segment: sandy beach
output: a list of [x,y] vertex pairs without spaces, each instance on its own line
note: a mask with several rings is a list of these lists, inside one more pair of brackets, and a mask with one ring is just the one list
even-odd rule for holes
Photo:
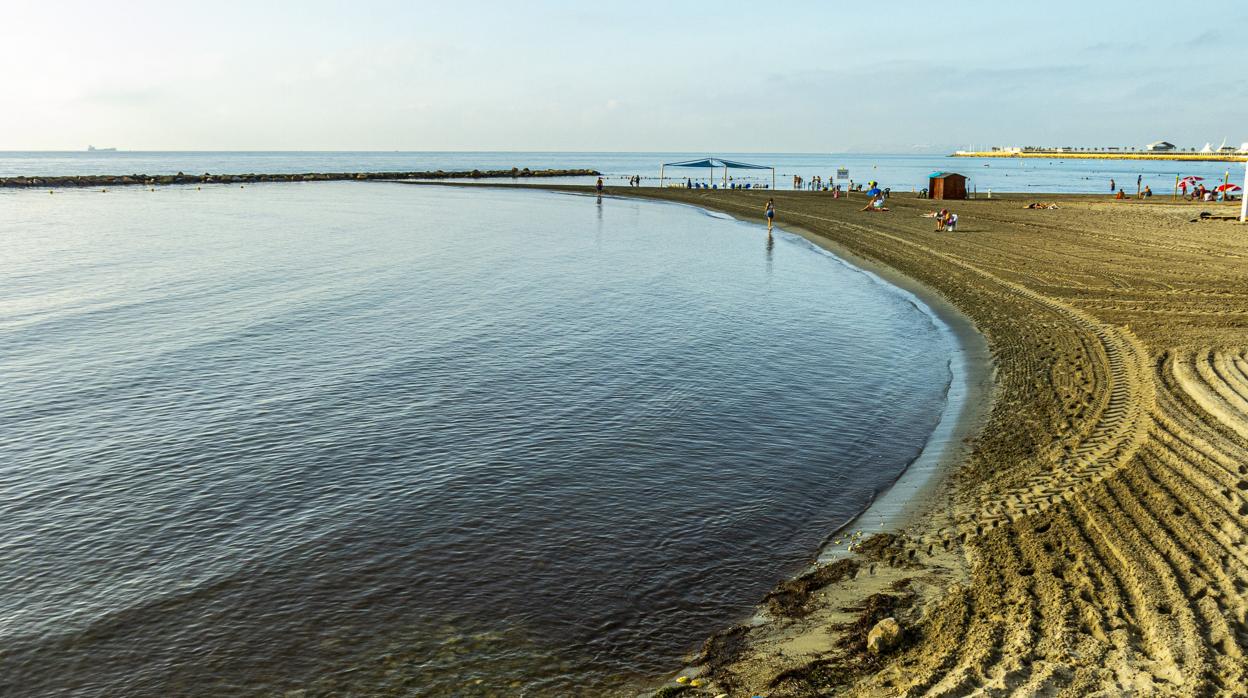
[[[670,683],[668,693],[788,696],[823,695],[1244,695],[1248,620],[1248,296],[1248,229],[1230,220],[1196,220],[1202,211],[1230,217],[1238,205],[1118,201],[1095,197],[1009,197],[961,202],[936,202],[894,195],[887,213],[861,213],[862,197],[834,200],[827,194],[668,190],[612,191],[704,206],[744,218],[759,217],[767,197],[775,197],[780,227],[793,226],[856,258],[894,270],[931,290],[972,320],[991,348],[992,399],[941,483],[896,534],[847,533],[833,543],[856,550],[779,587],[763,601],[758,619],[712,636],[692,666],[708,683],[695,689]],[[897,618],[903,631],[898,647],[876,654],[866,649],[867,632],[884,617]],[[945,204],[961,215],[957,233],[937,233],[927,213]],[[1057,210],[1024,208],[1036,200],[1056,202]]]

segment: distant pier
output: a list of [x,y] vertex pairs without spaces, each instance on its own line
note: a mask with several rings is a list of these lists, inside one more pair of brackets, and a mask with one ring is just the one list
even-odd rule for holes
[[1242,162],[1248,159],[1248,153],[1240,152],[1206,152],[1150,151],[1077,151],[1055,150],[995,150],[991,151],[956,151],[951,157],[1004,158],[1082,159],[1119,160],[1147,160],[1229,162]]

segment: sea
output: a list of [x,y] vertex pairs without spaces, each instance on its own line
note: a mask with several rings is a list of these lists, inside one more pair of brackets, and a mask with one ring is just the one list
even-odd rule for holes
[[[495,152],[157,152],[142,151],[42,152],[0,152],[0,177],[78,175],[300,173],[316,172],[459,171],[520,168],[541,169],[593,169],[605,174],[608,184],[622,184],[631,176],[641,176],[643,185],[653,186],[684,178],[711,183],[723,183],[724,170],[660,168],[664,164],[711,156],[776,168],[775,185],[782,189],[792,189],[795,174],[810,181],[815,175],[830,183],[840,174],[859,183],[873,181],[900,193],[926,188],[929,173],[950,170],[969,176],[968,188],[983,196],[992,193],[1110,193],[1110,182],[1134,195],[1137,182],[1159,194],[1172,194],[1177,176],[1199,176],[1212,183],[1227,178],[1241,184],[1245,173],[1239,163],[1114,160],[958,158],[929,153],[889,154],[695,153]],[[770,170],[729,170],[735,184],[772,185]],[[591,183],[593,178],[564,178],[565,183]]]
[[[417,696],[633,696],[666,677],[714,630],[745,620],[774,583],[805,568],[826,538],[886,489],[923,450],[944,409],[956,348],[946,327],[916,298],[795,236],[684,205],[517,189],[468,189],[355,181],[0,193],[0,696],[322,695]],[[197,170],[342,169],[338,156],[218,156]],[[118,154],[80,163],[127,162],[122,171],[188,168],[171,156]],[[455,166],[450,161],[378,158],[377,167]]]

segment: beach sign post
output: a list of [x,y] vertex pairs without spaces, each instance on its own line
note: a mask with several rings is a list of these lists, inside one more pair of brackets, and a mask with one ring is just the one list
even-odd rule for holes
[[[837,169],[834,185],[835,184],[839,185],[842,180],[848,182],[849,178],[849,172],[848,168],[841,167]],[[848,185],[846,187],[846,195],[849,196]]]
[[1240,222],[1242,223],[1248,220],[1248,160],[1245,160],[1245,172],[1244,187],[1241,193],[1241,203]]

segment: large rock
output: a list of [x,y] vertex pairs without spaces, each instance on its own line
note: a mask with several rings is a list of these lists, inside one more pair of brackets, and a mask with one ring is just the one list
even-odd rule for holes
[[867,649],[874,654],[881,654],[891,651],[899,644],[902,636],[902,629],[900,624],[894,617],[888,617],[878,622],[869,632],[867,639]]

